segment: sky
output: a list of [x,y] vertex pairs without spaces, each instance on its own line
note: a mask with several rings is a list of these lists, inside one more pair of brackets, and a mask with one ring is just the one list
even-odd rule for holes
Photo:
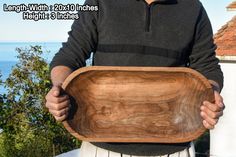
[[37,21],[23,20],[22,17],[22,13],[8,12],[4,12],[3,9],[3,4],[11,5],[22,4],[28,4],[35,3],[39,4],[41,3],[45,3],[48,5],[53,5],[58,3],[67,4],[78,4],[82,5],[84,1],[85,0],[69,0],[71,1],[63,0],[24,0],[19,2],[18,0],[1,0],[0,3],[0,18],[1,22],[0,27],[0,42],[13,41],[21,42],[28,41],[36,42],[59,41],[65,41],[67,38],[67,33],[70,29],[71,25],[73,21],[71,20],[45,20]]
[[[52,20],[34,21],[22,20],[22,13],[8,12],[3,12],[3,4],[11,5],[25,3],[23,4],[36,3],[45,3],[48,5],[52,5],[57,3],[68,4],[68,3],[73,4],[83,4],[84,0],[70,0],[69,2],[65,0],[25,0],[20,2],[17,0],[1,0],[0,5],[0,18],[1,22],[0,27],[0,42],[26,42],[24,41],[40,42],[59,41],[57,42],[66,41],[67,37],[68,37],[67,33],[70,29],[71,25],[73,21],[71,20]],[[211,21],[214,33],[216,33],[218,29],[228,21],[235,15],[236,15],[236,11],[227,11],[225,7],[234,0],[201,0],[208,14]]]

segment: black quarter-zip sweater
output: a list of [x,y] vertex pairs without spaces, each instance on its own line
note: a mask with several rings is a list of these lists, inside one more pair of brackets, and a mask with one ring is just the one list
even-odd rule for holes
[[[85,4],[98,6],[98,11],[79,11],[80,19],[73,22],[72,29],[69,33],[68,41],[64,43],[62,47],[54,57],[51,63],[51,69],[56,66],[61,65],[67,66],[74,70],[86,65],[85,60],[90,57],[91,52],[94,52],[93,59],[93,65],[114,66],[147,66],[170,67],[188,67],[197,70],[207,78],[216,81],[222,89],[223,85],[223,75],[219,65],[219,61],[215,56],[215,51],[216,47],[213,42],[212,35],[212,28],[206,13],[201,3],[197,0],[157,0],[149,5],[143,0],[86,0]],[[189,143],[170,144],[126,143],[92,143],[95,145],[110,150],[126,154],[135,155],[159,155],[177,152],[184,149],[189,146]]]

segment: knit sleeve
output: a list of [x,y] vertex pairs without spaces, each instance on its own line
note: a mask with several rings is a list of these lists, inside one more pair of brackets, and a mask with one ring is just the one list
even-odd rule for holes
[[[78,12],[79,16],[79,19],[75,20],[72,25],[71,29],[72,30],[68,32],[69,36],[67,42],[63,43],[58,53],[56,53],[52,60],[50,64],[50,69],[54,68],[55,66],[62,65],[66,66],[72,69],[73,70],[75,70],[86,65],[86,61],[90,56],[90,55],[92,51],[93,53],[96,48],[97,44],[97,17],[98,11],[80,11]],[[86,0],[84,4],[85,5],[90,5],[97,6],[98,8],[96,1],[94,0]]]
[[192,69],[196,70],[205,76],[207,79],[212,80],[216,82],[220,85],[220,91],[223,87],[223,74],[220,67],[218,58],[216,58],[216,52],[215,54],[216,46],[213,40],[213,34],[211,24],[205,10],[202,5],[200,12],[196,26],[195,31],[195,36],[194,38],[192,50],[189,57],[189,65]]

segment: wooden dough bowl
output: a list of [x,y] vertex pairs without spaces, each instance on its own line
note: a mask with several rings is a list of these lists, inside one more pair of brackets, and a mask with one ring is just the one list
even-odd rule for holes
[[213,90],[207,79],[203,77],[200,73],[188,68],[145,67],[124,67],[92,66],[79,69],[70,75],[64,82],[62,87],[71,97],[72,107],[69,118],[63,123],[67,130],[78,139],[93,142],[144,142],[177,143],[190,141],[197,138],[205,131],[200,114],[200,106],[205,99],[213,103],[214,99]]

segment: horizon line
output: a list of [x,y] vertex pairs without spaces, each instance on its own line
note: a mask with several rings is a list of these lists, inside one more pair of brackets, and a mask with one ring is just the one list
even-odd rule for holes
[[13,42],[18,43],[28,42],[29,43],[38,43],[42,42],[40,43],[51,42],[56,42],[54,43],[59,42],[57,43],[62,42],[67,42],[65,41],[31,41],[21,40],[23,41],[15,40],[0,40],[0,43],[8,43],[12,42],[13,44]]

